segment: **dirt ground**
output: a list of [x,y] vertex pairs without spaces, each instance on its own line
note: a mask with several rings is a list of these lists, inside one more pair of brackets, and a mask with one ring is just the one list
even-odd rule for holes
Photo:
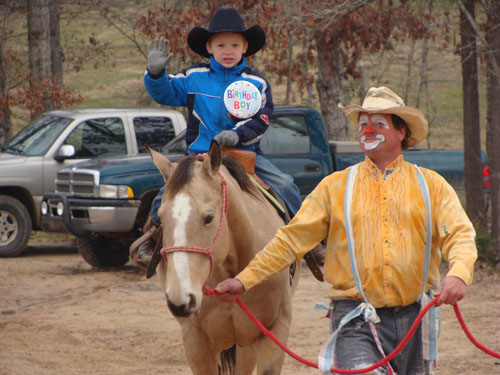
[[[80,374],[91,375],[170,374],[174,375],[190,373],[184,357],[179,327],[169,312],[156,279],[146,279],[141,271],[131,264],[105,271],[93,269],[83,260],[70,240],[63,237],[52,239],[31,239],[29,249],[18,258],[0,259],[0,375],[66,375]],[[294,313],[289,348],[300,356],[314,362],[327,336],[327,321],[322,310],[314,310],[313,302],[326,302],[327,286],[316,281],[305,267],[293,304]],[[476,272],[475,280],[465,300],[458,304],[473,335],[483,344],[496,352],[500,352],[500,274],[482,269]],[[434,374],[443,375],[500,373],[500,360],[487,355],[471,344],[462,331],[450,306],[441,307],[440,359]],[[282,375],[317,374],[317,370],[306,366],[287,356]]]

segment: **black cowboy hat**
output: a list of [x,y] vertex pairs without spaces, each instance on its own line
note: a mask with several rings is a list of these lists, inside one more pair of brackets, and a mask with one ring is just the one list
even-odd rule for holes
[[211,36],[218,33],[229,32],[242,34],[246,39],[248,43],[248,48],[244,56],[248,57],[254,54],[264,46],[266,37],[264,30],[256,24],[246,30],[243,20],[235,8],[219,8],[211,20],[209,26],[208,30],[198,26],[195,27],[189,32],[187,40],[189,47],[195,52],[204,57],[211,57],[206,48],[206,43]]

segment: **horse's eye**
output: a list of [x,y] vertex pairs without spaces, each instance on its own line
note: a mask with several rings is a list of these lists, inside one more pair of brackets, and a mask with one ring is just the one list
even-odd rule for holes
[[204,219],[204,223],[205,225],[210,224],[213,220],[215,216],[214,214],[208,214]]

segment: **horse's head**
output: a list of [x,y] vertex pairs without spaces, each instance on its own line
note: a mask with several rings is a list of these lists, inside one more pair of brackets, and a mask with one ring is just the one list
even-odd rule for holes
[[169,308],[175,316],[184,317],[195,315],[199,312],[202,298],[202,289],[206,282],[214,262],[221,262],[220,255],[212,252],[212,246],[223,247],[225,239],[220,233],[224,219],[225,191],[225,181],[219,173],[221,162],[221,154],[218,145],[213,142],[208,153],[201,162],[196,156],[187,156],[174,165],[160,153],[150,150],[153,161],[164,177],[167,187],[158,213],[163,229],[163,247],[162,252],[164,260],[157,268],[157,273],[166,295]]

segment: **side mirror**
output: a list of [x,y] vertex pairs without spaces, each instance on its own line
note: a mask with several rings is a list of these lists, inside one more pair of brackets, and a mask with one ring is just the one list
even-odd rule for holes
[[66,144],[61,146],[57,152],[54,157],[54,159],[60,162],[73,157],[76,155],[76,150],[74,146],[72,145]]

